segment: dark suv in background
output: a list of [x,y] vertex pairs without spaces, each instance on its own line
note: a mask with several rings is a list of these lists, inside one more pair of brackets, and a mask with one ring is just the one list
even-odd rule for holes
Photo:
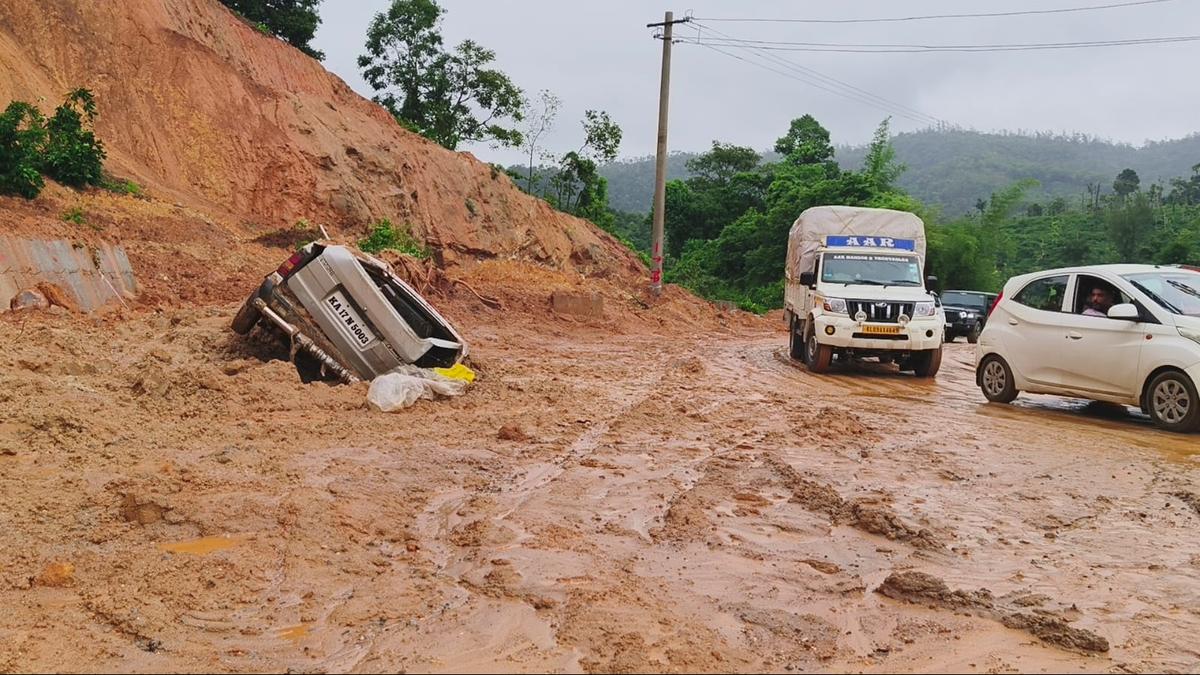
[[940,297],[945,317],[945,341],[952,342],[956,337],[965,336],[970,344],[975,344],[986,322],[987,316],[997,297],[997,294],[973,291],[947,290]]

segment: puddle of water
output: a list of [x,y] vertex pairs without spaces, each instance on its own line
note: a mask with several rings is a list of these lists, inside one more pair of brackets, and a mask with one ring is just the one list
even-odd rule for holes
[[294,643],[302,640],[308,636],[311,627],[311,623],[302,623],[297,625],[280,629],[279,636]]
[[232,537],[224,535],[218,535],[177,542],[163,543],[158,545],[161,550],[176,553],[185,553],[199,555],[205,555],[217,551],[231,548],[245,542],[244,537]]

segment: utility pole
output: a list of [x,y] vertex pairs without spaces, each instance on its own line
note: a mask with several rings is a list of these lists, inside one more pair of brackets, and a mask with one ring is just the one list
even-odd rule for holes
[[662,284],[664,241],[665,195],[667,148],[668,104],[673,24],[689,22],[689,18],[673,20],[673,12],[666,11],[663,23],[648,23],[647,28],[662,27],[663,31],[661,38],[663,42],[659,107],[652,231],[651,293],[656,297],[661,296]]

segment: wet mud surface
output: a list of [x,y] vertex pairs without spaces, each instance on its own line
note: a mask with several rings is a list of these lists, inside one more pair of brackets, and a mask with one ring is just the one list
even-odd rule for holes
[[366,408],[366,387],[301,386],[288,363],[261,360],[270,346],[239,342],[225,329],[231,308],[135,317],[121,322],[73,320],[0,321],[0,342],[13,346],[0,359],[0,671],[45,670],[378,672],[483,671],[730,671],[1195,672],[1200,665],[1200,438],[1160,433],[1138,413],[1116,414],[1054,397],[1023,397],[1011,406],[986,404],[974,384],[970,346],[951,345],[938,378],[930,383],[869,363],[814,376],[785,358],[783,332],[742,327],[715,332],[599,332],[569,322],[541,332],[500,321],[469,326],[480,379],[467,395],[385,415]]

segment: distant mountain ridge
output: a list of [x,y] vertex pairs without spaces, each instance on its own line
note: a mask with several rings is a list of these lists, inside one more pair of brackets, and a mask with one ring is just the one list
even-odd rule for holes
[[[1191,174],[1191,167],[1200,163],[1200,133],[1173,140],[1146,143],[1142,148],[1081,135],[1038,133],[987,133],[959,130],[928,130],[898,134],[892,140],[898,160],[908,167],[897,183],[905,190],[927,204],[940,206],[946,216],[956,216],[973,210],[977,200],[1024,178],[1037,179],[1042,187],[1029,192],[1030,201],[1043,201],[1058,197],[1079,200],[1087,191],[1089,183],[1100,183],[1104,192],[1110,192],[1113,179],[1124,167],[1136,170],[1143,186]],[[654,157],[618,161],[600,168],[609,183],[610,205],[620,211],[647,212],[651,206],[654,175]],[[844,168],[859,169],[867,147],[838,146],[836,159]],[[700,153],[674,153],[668,158],[668,178],[687,178],[686,161]]]

